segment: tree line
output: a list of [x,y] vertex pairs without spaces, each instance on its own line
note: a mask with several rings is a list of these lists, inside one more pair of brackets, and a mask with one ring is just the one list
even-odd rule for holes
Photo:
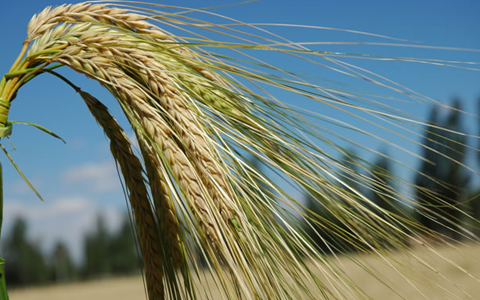
[[[480,145],[468,145],[467,135],[460,135],[455,132],[465,133],[461,110],[461,103],[457,98],[442,115],[439,105],[432,107],[424,133],[418,168],[412,181],[414,202],[407,202],[396,184],[398,180],[393,171],[392,161],[385,151],[379,152],[378,157],[371,162],[364,160],[352,151],[345,151],[343,157],[339,159],[340,164],[347,167],[337,174],[355,200],[356,193],[364,195],[369,201],[364,208],[378,211],[394,214],[405,223],[405,228],[414,222],[420,223],[426,231],[436,232],[453,240],[459,240],[468,236],[462,228],[468,228],[480,237],[477,224],[472,223],[472,219],[480,220],[480,196],[480,188],[474,185],[463,165],[465,165],[469,147],[480,149]],[[102,216],[97,217],[95,230],[84,235],[83,252],[83,259],[81,263],[74,262],[67,246],[62,242],[57,242],[50,254],[45,254],[41,251],[38,244],[28,238],[28,225],[24,219],[17,219],[8,235],[3,241],[2,253],[6,261],[5,269],[8,286],[56,283],[93,279],[101,277],[135,274],[141,271],[141,263],[129,217],[125,215],[121,227],[115,232],[109,232]],[[347,238],[351,232],[351,227],[343,222],[332,212],[321,205],[320,195],[314,191],[308,191],[304,197],[306,210],[318,221],[311,226],[304,225],[303,231],[316,246],[325,253],[345,253],[368,248]],[[261,161],[253,158],[250,166],[263,174]],[[378,247],[396,247],[388,240],[378,240]],[[475,159],[480,166],[480,152],[476,152]],[[354,209],[346,202],[341,204],[347,209]],[[339,198],[332,201],[345,201]],[[408,244],[407,239],[403,243]]]
[[[480,166],[480,145],[469,145],[462,113],[461,100],[455,99],[447,109],[436,105],[431,108],[427,124],[424,129],[424,134],[418,167],[412,180],[413,194],[414,201],[407,201],[401,197],[402,191],[398,190],[394,183],[395,175],[392,170],[392,161],[388,159],[386,153],[380,154],[373,163],[366,162],[351,152],[346,152],[341,162],[349,166],[353,174],[363,174],[368,180],[353,180],[353,176],[340,171],[338,177],[353,190],[359,191],[369,199],[377,211],[383,210],[401,217],[405,222],[405,227],[416,221],[424,226],[419,231],[441,235],[452,241],[473,238],[480,235],[479,224],[475,220],[480,220],[480,187],[475,185],[472,181],[469,173],[464,166],[468,165],[473,168],[467,158],[470,147],[475,153],[475,160]],[[351,229],[323,208],[311,193],[305,195],[307,209],[313,214],[322,218],[323,223],[308,227],[306,231],[318,248],[324,248],[330,251],[343,252],[354,251],[358,249],[358,245],[348,244],[340,235],[332,235],[330,230],[325,230],[325,224],[334,224],[329,228],[337,228],[338,232],[348,233]],[[476,125],[480,128],[480,122]],[[444,114],[439,113],[443,110]]]
[[16,219],[9,233],[2,242],[2,253],[5,260],[5,274],[7,283],[9,287],[57,283],[65,283],[80,280],[87,280],[110,276],[122,276],[140,273],[141,268],[133,232],[128,215],[123,218],[120,228],[114,232],[109,231],[104,217],[100,214],[97,218],[95,229],[84,236],[83,243],[83,260],[77,264],[73,259],[70,251],[64,242],[59,241],[55,244],[50,253],[44,253],[38,243],[28,237],[28,224],[26,220],[20,217]]

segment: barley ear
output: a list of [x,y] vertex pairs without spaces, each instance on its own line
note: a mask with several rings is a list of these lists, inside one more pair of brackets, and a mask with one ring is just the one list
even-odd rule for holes
[[104,130],[105,134],[110,140],[110,148],[116,162],[119,166],[124,178],[129,199],[133,212],[144,262],[146,277],[149,299],[164,299],[162,256],[160,245],[160,239],[158,235],[157,227],[149,200],[144,178],[142,177],[143,170],[140,161],[134,154],[131,148],[130,143],[123,130],[101,102],[89,94],[80,90],[79,92],[95,119]]
[[164,178],[166,171],[162,164],[160,159],[154,149],[147,143],[143,137],[139,135],[137,137],[145,164],[145,167],[149,181],[153,202],[155,206],[155,211],[157,219],[159,223],[160,231],[164,238],[163,250],[166,256],[165,263],[171,263],[174,269],[181,267],[183,263],[182,252],[183,244],[182,237],[179,231],[179,223],[175,209],[171,193],[167,183]]

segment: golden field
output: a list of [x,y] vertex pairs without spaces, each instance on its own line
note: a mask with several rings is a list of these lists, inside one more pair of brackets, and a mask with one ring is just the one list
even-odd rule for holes
[[[412,259],[401,253],[391,253],[386,260],[380,259],[372,255],[354,255],[350,257],[343,257],[331,261],[338,265],[342,265],[348,276],[353,280],[375,299],[433,299],[480,299],[480,282],[473,277],[480,278],[480,245],[458,245],[454,247],[441,246],[435,249],[436,254],[428,250],[419,248],[411,251],[419,260]],[[18,300],[121,300],[146,299],[142,278],[139,276],[130,278],[119,278],[54,286],[10,290],[10,300]],[[401,294],[401,296],[394,293],[389,288],[370,276],[354,262],[354,260],[361,260],[366,267],[377,270],[381,275],[380,279],[393,289]],[[410,283],[404,280],[400,274],[387,265],[401,262],[398,266],[409,273]],[[433,270],[428,265],[435,267]],[[456,266],[449,262],[455,262]],[[328,280],[324,279],[326,285]]]

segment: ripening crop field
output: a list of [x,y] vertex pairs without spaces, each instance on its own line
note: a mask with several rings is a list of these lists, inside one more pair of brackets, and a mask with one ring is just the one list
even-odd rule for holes
[[[347,274],[353,280],[375,299],[425,299],[480,299],[480,282],[472,277],[480,278],[480,245],[469,245],[458,245],[454,248],[440,247],[436,249],[438,256],[434,257],[431,252],[419,248],[412,251],[420,261],[405,261],[406,256],[399,253],[390,253],[387,261],[371,255],[354,255],[350,257],[340,257],[335,263],[343,266]],[[83,283],[67,284],[63,285],[10,290],[10,300],[62,300],[66,299],[73,300],[121,300],[146,299],[142,278],[138,277],[108,279]],[[394,270],[387,265],[395,260],[402,261],[400,267],[407,268],[411,274],[411,285],[407,282]],[[359,258],[369,270],[376,270],[383,276],[378,279],[384,281],[392,290],[382,284],[377,280],[367,275],[366,271],[353,262]],[[447,279],[439,281],[439,276],[435,276],[435,280],[428,280],[432,271],[444,275]],[[456,262],[456,267],[440,257]],[[328,285],[331,281],[324,277],[324,283]],[[433,270],[426,265],[435,266]],[[401,296],[392,291],[400,292]]]

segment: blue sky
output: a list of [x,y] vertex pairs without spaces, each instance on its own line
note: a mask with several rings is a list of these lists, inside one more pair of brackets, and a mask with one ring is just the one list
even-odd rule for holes
[[[84,232],[92,227],[97,212],[104,211],[114,228],[125,209],[125,202],[105,137],[78,96],[61,81],[44,74],[23,87],[12,105],[10,119],[38,123],[52,130],[67,141],[66,145],[35,129],[16,124],[11,140],[17,149],[10,154],[46,200],[41,203],[28,188],[3,155],[0,159],[4,167],[5,205],[5,233],[16,215],[24,215],[30,222],[32,236],[48,248],[56,238],[66,240],[72,248],[77,247]],[[214,12],[252,23],[275,23],[311,25],[364,31],[408,40],[417,45],[424,45],[480,49],[480,21],[478,17],[480,1],[363,1],[265,0],[243,5],[213,9]],[[480,96],[480,72],[401,62],[373,62],[362,60],[348,60],[383,75],[442,103],[447,103],[453,97],[462,98],[467,112],[477,113],[477,100]],[[26,33],[26,26],[32,15],[42,10],[46,5],[62,5],[63,1],[28,0],[24,1],[4,1],[0,15],[0,73],[7,72],[18,53]],[[480,52],[432,50],[400,47],[318,45],[314,49],[357,53],[361,52],[390,56],[415,56],[451,60],[480,61]],[[347,41],[392,42],[361,35],[347,34],[335,31],[276,27],[267,27],[271,31],[296,41]],[[297,69],[313,75],[343,82],[353,89],[363,88],[382,95],[386,91],[320,68],[307,67],[271,56],[266,58],[289,69]],[[64,74],[106,103],[118,119],[125,124],[115,100],[97,84],[67,70],[61,70]],[[368,141],[375,150],[387,149],[389,154],[414,168],[418,161],[412,156],[376,141]],[[426,118],[430,105],[410,102],[394,104],[419,118]],[[223,1],[168,0],[160,3],[190,7],[201,7],[227,3]],[[419,147],[367,126],[366,129],[418,153]],[[477,135],[477,120],[468,118],[465,125],[471,133]],[[403,177],[412,176],[407,169],[395,168]],[[11,151],[12,147],[6,139],[2,143]],[[360,137],[350,136],[359,141],[365,141]],[[258,53],[263,58],[269,55]],[[80,252],[75,250],[77,258]]]

